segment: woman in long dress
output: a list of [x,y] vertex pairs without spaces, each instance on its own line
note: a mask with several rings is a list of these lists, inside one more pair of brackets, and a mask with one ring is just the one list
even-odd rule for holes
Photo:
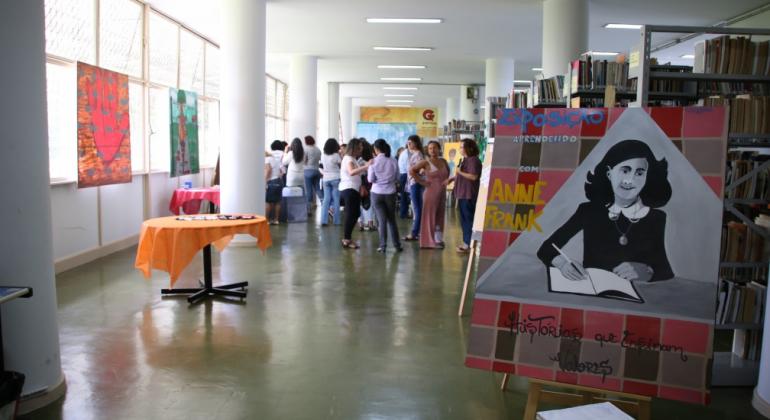
[[[411,168],[410,172],[417,182],[426,187],[423,196],[423,205],[420,226],[420,248],[444,248],[443,235],[445,220],[446,194],[446,187],[449,176],[449,170],[448,163],[441,156],[441,148],[439,143],[435,141],[430,141],[427,147],[428,157]],[[422,180],[417,175],[422,170],[425,176]]]

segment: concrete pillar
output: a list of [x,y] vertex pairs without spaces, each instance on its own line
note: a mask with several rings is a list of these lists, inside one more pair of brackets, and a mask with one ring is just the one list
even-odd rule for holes
[[[352,103],[351,110],[351,136],[350,138],[354,137],[358,137],[357,128],[357,124],[360,120],[360,116],[361,112],[360,111],[361,105],[356,103]],[[371,140],[370,138],[366,140]]]
[[290,67],[289,96],[289,134],[288,143],[295,137],[303,139],[307,134],[317,138],[316,127],[317,99],[317,57],[313,56],[297,55],[292,57]]
[[[223,213],[251,213],[264,214],[265,181],[264,177],[265,89],[266,7],[265,0],[224,0],[221,10],[221,69],[222,73],[221,112],[221,208]],[[246,242],[248,237],[236,238],[236,242]],[[254,242],[252,237],[248,242]]]
[[339,139],[340,115],[339,84],[336,82],[329,82],[327,91],[328,95],[327,104],[328,102],[328,138],[332,138]]
[[44,21],[44,0],[11,0],[6,2],[0,17],[0,52],[4,63],[0,68],[0,87],[3,93],[0,103],[0,175],[6,184],[5,189],[14,195],[0,207],[0,222],[5,240],[0,245],[0,278],[3,285],[33,287],[34,296],[27,299],[18,299],[1,305],[5,369],[22,373],[27,377],[21,395],[38,394],[22,405],[21,411],[25,412],[51,402],[65,393],[64,377],[61,369],[55,281],[53,259],[46,93]]
[[449,124],[450,121],[458,118],[457,105],[457,97],[450,97],[446,99],[446,109],[444,121],[444,125]]
[[341,100],[340,112],[340,116],[342,121],[342,131],[339,136],[338,141],[347,143],[353,136],[352,115],[352,97],[343,97]]
[[542,61],[543,73],[546,78],[566,73],[569,62],[579,58],[580,54],[588,50],[588,7],[587,0],[545,0],[543,4],[543,28]]
[[[486,60],[485,71],[484,121],[490,121],[489,108],[487,104],[486,98],[493,97],[507,97],[511,92],[513,88],[514,74],[515,68],[513,59],[501,58],[491,58]],[[488,136],[490,127],[488,123],[485,130]]]
[[[459,110],[459,119],[467,121],[480,121],[484,115],[479,115],[479,109],[481,98],[479,95],[479,100],[474,101],[474,100],[467,98],[469,88],[474,88],[474,86],[469,86],[463,85],[460,87]],[[476,85],[475,89],[479,89]]]
[[764,324],[764,331],[762,343],[762,347],[760,357],[760,365],[758,379],[758,383],[754,391],[752,402],[753,407],[765,417],[770,418],[770,310],[767,309],[770,304],[770,294],[768,294],[765,307]]

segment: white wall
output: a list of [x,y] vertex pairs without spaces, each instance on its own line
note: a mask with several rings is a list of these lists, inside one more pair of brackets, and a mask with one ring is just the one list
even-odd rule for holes
[[170,178],[168,172],[134,175],[131,183],[110,185],[99,187],[78,189],[76,182],[50,186],[54,258],[57,263],[57,270],[67,269],[92,260],[106,254],[134,244],[147,210],[147,218],[170,216],[169,203],[174,190],[189,180],[194,187],[209,186],[213,175],[213,168],[202,169],[199,174]]

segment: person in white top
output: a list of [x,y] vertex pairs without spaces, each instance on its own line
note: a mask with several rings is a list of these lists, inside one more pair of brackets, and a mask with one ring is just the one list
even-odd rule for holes
[[363,148],[362,140],[354,138],[348,144],[345,155],[342,159],[340,171],[340,181],[339,185],[340,195],[345,203],[345,211],[344,234],[342,242],[342,247],[355,249],[360,248],[358,244],[351,240],[352,232],[357,220],[360,215],[360,195],[359,190],[361,186],[361,175],[367,172],[369,166],[368,162],[361,165],[357,164],[357,160],[361,155]]
[[323,200],[323,192],[320,187],[321,174],[319,170],[319,165],[322,155],[320,150],[315,145],[315,140],[312,136],[308,135],[304,137],[305,143],[305,160],[304,165],[305,193],[308,203],[308,214],[310,214],[311,208],[315,198],[317,196],[319,200]]
[[277,225],[278,223],[281,205],[283,183],[282,176],[282,166],[281,164],[283,152],[283,143],[279,140],[275,140],[271,145],[271,152],[266,152],[265,170],[266,188],[266,215],[270,221],[270,224]]
[[302,141],[298,138],[294,138],[286,150],[282,160],[284,166],[288,165],[286,185],[288,187],[300,187],[304,189],[304,149],[302,145]]
[[323,152],[321,159],[323,186],[323,200],[321,218],[322,226],[327,226],[329,221],[329,210],[332,209],[333,217],[333,221],[335,225],[340,225],[342,222],[340,215],[340,193],[339,189],[340,179],[340,169],[342,158],[339,153],[340,147],[336,139],[329,138],[324,145]]

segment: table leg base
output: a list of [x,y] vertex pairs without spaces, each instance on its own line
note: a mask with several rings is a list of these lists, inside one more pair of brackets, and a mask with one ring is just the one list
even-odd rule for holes
[[[200,288],[161,289],[161,295],[174,295],[185,294],[190,295],[187,299],[189,303],[193,304],[201,300],[217,296],[235,297],[243,299],[247,296],[247,292],[245,291],[245,287],[248,286],[248,282],[241,282],[237,283],[220,285],[208,288],[204,287]],[[230,290],[238,288],[243,289],[242,291]]]

